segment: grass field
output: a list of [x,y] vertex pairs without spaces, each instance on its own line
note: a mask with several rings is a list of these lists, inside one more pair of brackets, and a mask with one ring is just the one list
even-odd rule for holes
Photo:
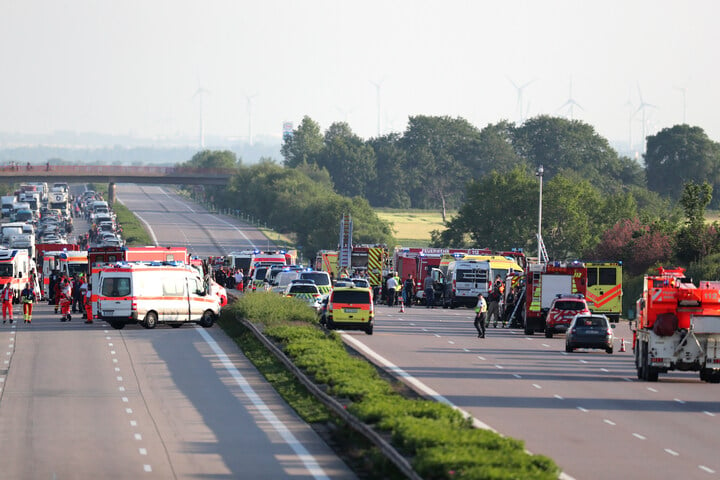
[[[381,219],[390,223],[393,229],[393,233],[396,238],[399,245],[410,247],[421,247],[428,246],[430,239],[430,232],[434,230],[443,230],[445,227],[442,221],[442,216],[440,211],[425,210],[403,210],[379,209],[376,212]],[[453,211],[447,213],[448,220],[457,213]]]

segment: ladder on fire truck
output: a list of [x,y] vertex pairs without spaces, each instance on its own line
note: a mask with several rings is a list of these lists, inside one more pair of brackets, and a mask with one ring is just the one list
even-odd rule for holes
[[338,263],[338,267],[340,270],[345,269],[349,271],[351,266],[352,246],[352,228],[353,230],[352,217],[348,214],[343,214],[341,221]]
[[538,233],[536,236],[538,240],[538,243],[540,250],[538,253],[539,261],[541,264],[543,263],[547,264],[549,260],[548,254],[541,235]]

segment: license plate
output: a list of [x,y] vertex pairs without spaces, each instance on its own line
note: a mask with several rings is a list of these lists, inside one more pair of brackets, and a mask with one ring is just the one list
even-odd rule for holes
[[102,314],[104,315],[108,315],[109,316],[114,314],[114,310],[103,310]]
[[349,313],[357,313],[358,309],[356,308],[344,308],[344,312]]

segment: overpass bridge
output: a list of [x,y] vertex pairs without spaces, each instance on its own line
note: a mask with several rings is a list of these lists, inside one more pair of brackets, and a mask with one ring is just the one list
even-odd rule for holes
[[80,183],[108,183],[108,201],[113,202],[115,195],[115,183],[124,183],[165,184],[184,185],[214,185],[223,186],[227,185],[232,174],[237,171],[233,169],[212,169],[184,167],[123,166],[119,165],[104,166],[98,165],[48,165],[44,166],[34,165],[2,165],[0,169],[0,183],[9,183],[46,182],[50,184],[55,182]]

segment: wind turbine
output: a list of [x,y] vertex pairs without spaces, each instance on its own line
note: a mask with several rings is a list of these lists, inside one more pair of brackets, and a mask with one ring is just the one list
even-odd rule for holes
[[204,127],[204,119],[203,96],[209,94],[209,91],[201,87],[199,87],[194,94],[192,98],[199,97],[200,110],[199,123],[199,130],[200,128],[199,136],[201,150],[205,148]]
[[248,141],[250,146],[252,146],[252,102],[254,98],[258,96],[258,93],[250,95],[245,95],[246,99],[246,106],[248,117]]
[[569,96],[566,102],[558,108],[557,112],[566,108],[569,108],[570,120],[574,120],[574,107],[578,107],[582,110],[584,110],[582,106],[577,102],[574,99],[572,95],[572,77],[569,83]]
[[686,96],[687,88],[685,87],[681,87],[675,86],[674,88],[682,93],[683,101],[683,124],[686,124]]
[[522,124],[524,120],[523,113],[523,90],[532,83],[536,81],[536,79],[531,80],[522,85],[518,85],[508,76],[506,76],[517,92],[516,114],[518,112],[519,124]]
[[646,153],[646,142],[647,144],[646,135],[646,112],[647,108],[657,108],[657,106],[645,102],[642,95],[639,82],[637,84],[640,101],[640,104],[638,108],[634,113],[642,112],[642,133],[643,149],[643,153]]
[[339,106],[336,106],[337,111],[341,114],[344,123],[348,123],[348,115],[355,111],[355,108],[345,109]]
[[632,133],[632,122],[635,114],[631,99],[631,94],[629,94],[628,99],[624,106],[628,108],[629,112],[628,123],[628,151],[633,152]]
[[380,97],[382,82],[383,84],[387,77],[383,77],[382,79],[377,82],[370,80],[370,82],[375,86],[376,90],[377,115],[377,133],[378,139],[381,135],[381,102]]

